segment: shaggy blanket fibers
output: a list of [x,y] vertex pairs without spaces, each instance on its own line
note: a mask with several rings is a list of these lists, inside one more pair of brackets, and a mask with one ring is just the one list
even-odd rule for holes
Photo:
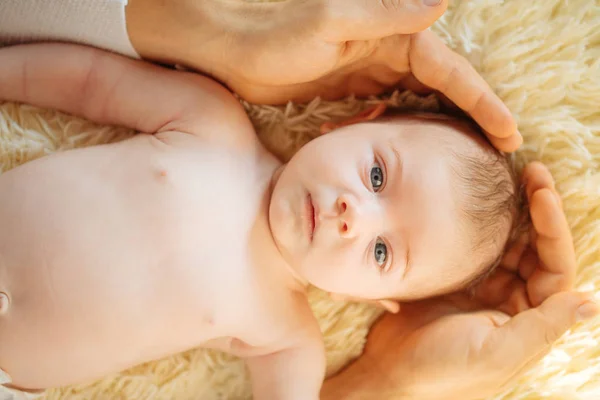
[[[536,159],[547,163],[555,177],[573,233],[578,259],[578,286],[585,289],[595,288],[600,272],[600,0],[544,0],[524,2],[520,0],[458,1],[454,0],[447,14],[432,28],[453,48],[467,57],[507,104],[517,117],[526,142],[517,156],[519,163]],[[85,386],[49,390],[46,396],[51,399],[245,399],[250,397],[250,388],[243,362],[214,351],[195,350],[138,367]],[[0,106],[0,170],[7,170],[20,164],[56,151],[120,140],[133,134],[127,130],[100,126],[54,112],[6,103]],[[562,338],[549,355],[515,385],[497,398],[514,399],[600,399],[600,320],[577,327]],[[301,145],[316,135],[320,123],[328,119],[349,115],[363,108],[366,103],[352,99],[329,103],[314,101],[309,106],[265,107],[245,104],[263,139],[274,152],[286,159]],[[332,373],[360,354],[369,328],[379,313],[365,305],[332,303],[322,292],[312,290],[310,299],[324,332],[328,354],[328,372]],[[438,104],[435,98],[420,99],[407,94],[397,95],[383,100],[410,109],[437,110]]]

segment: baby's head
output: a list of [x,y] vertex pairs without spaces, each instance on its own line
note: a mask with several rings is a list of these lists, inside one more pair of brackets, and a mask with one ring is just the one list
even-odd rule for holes
[[383,117],[374,122],[350,124],[316,139],[301,148],[281,171],[274,186],[269,215],[272,232],[278,247],[296,273],[315,286],[335,294],[364,300],[411,300],[438,295],[466,288],[490,273],[499,262],[506,245],[515,234],[523,213],[519,183],[506,157],[495,150],[470,122],[428,114]]

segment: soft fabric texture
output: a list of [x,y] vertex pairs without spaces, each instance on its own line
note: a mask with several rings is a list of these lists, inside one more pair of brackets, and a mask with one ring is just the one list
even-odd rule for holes
[[0,386],[0,395],[0,400],[32,400],[39,399],[45,391],[37,390],[31,391],[15,390],[11,389],[7,386],[11,384],[11,380],[10,376],[0,369]]
[[139,58],[129,39],[126,27],[125,10],[128,0],[0,0],[0,45],[4,45],[46,40],[63,41],[72,41],[114,51],[135,58]]
[[[433,28],[451,47],[468,58],[516,115],[525,143],[517,156],[518,163],[538,159],[548,165],[556,180],[572,230],[578,258],[577,286],[582,289],[595,289],[600,271],[600,0],[549,0],[530,2],[518,0],[454,0],[446,14]],[[247,399],[252,397],[244,363],[228,355],[213,351],[193,350],[138,367],[91,384],[47,391],[46,399]],[[120,140],[133,133],[125,129],[100,126],[55,112],[7,103],[0,107],[0,169],[7,170],[20,164],[56,151]],[[578,326],[563,337],[548,355],[513,386],[495,398],[516,399],[600,399],[600,319]],[[291,105],[279,107],[245,105],[263,140],[272,151],[286,160],[301,145],[317,135],[320,122],[350,115],[379,100],[362,101],[348,99],[336,102],[314,101],[306,106]],[[369,328],[380,313],[366,305],[334,303],[322,292],[311,289],[310,300],[324,333],[328,359],[328,372],[332,374],[361,353]],[[421,98],[405,93],[385,98],[388,103],[410,109],[438,111],[438,103],[434,97]]]

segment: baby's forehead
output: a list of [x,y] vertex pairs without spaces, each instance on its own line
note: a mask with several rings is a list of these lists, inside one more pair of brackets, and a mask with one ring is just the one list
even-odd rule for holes
[[378,121],[389,124],[392,124],[401,127],[411,128],[415,129],[419,127],[435,128],[437,130],[450,130],[457,131],[464,134],[471,135],[473,134],[480,135],[478,128],[474,123],[465,119],[451,116],[445,114],[423,113],[413,113],[409,114],[400,114],[381,117]]
[[483,150],[491,150],[492,146],[485,137],[479,127],[472,122],[461,118],[457,118],[443,114],[421,113],[416,114],[411,114],[387,116],[381,118],[378,122],[390,128],[389,132],[398,138],[400,142],[407,140],[415,143],[419,143],[425,146],[431,146],[431,149],[438,148],[442,145],[448,149],[452,149],[455,153],[470,152],[479,153]]

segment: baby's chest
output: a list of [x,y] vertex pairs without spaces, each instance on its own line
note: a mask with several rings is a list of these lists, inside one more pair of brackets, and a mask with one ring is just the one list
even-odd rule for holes
[[[181,255],[183,259],[194,260],[198,263],[220,264],[229,265],[233,262],[239,262],[239,252],[244,250],[249,231],[255,222],[256,215],[262,200],[262,192],[261,183],[256,183],[255,166],[252,160],[244,160],[209,150],[182,150],[154,160],[152,168],[156,172],[147,184],[149,191],[138,200],[148,206],[147,218],[143,218],[143,223],[152,225],[146,231],[157,233],[163,240],[164,247],[173,249],[172,256]],[[210,272],[214,274],[226,274],[219,268]],[[162,229],[151,229],[158,226]]]
[[157,157],[152,163],[148,184],[160,196],[165,193],[173,214],[190,217],[195,215],[205,220],[215,220],[224,223],[255,214],[259,198],[257,170],[261,167],[251,157],[241,157],[208,148],[209,149],[179,149],[161,157]]

